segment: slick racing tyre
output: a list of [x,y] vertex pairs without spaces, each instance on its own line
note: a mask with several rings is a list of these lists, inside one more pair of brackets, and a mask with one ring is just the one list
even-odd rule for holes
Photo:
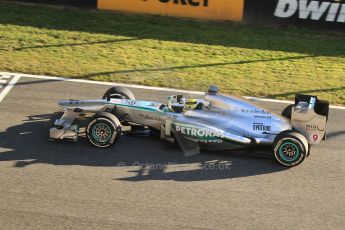
[[119,86],[115,86],[106,91],[102,98],[103,99],[111,100],[110,99],[110,98],[125,99],[135,100],[135,97],[133,93],[128,89],[124,87]]
[[288,106],[282,111],[281,115],[289,119],[291,119],[292,113],[292,109],[294,105],[290,105]]
[[99,113],[101,114],[96,114],[91,120],[88,125],[86,131],[87,137],[91,144],[97,147],[102,148],[106,148],[112,146],[119,138],[121,134],[121,127],[120,123],[117,118],[113,115],[108,113]]
[[296,132],[292,131],[284,131],[277,136],[273,144],[273,154],[278,163],[282,165],[287,167],[291,167],[296,166],[303,162],[307,155],[309,150],[308,142],[304,136]]

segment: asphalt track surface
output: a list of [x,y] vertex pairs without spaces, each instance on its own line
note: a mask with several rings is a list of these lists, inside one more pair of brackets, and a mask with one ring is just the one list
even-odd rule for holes
[[[235,153],[206,152],[196,156],[184,157],[178,148],[170,146],[152,137],[135,137],[126,135],[122,136],[116,145],[108,149],[98,149],[91,146],[84,138],[77,142],[52,142],[47,140],[50,123],[60,108],[55,104],[58,99],[94,99],[100,97],[110,86],[27,78],[21,78],[6,96],[0,105],[0,229],[344,229],[345,223],[345,139],[344,110],[331,109],[328,127],[328,140],[312,148],[311,156],[298,167],[287,169],[276,164],[272,158]],[[137,98],[164,101],[171,92],[132,89]],[[287,105],[274,103],[259,103],[276,112],[280,111]]]

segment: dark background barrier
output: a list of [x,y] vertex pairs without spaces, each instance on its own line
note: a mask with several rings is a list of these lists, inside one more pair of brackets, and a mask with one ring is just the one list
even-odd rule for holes
[[[244,15],[244,22],[251,23],[262,24],[286,25],[290,24],[316,29],[336,30],[345,32],[345,0],[267,0],[245,0]],[[310,19],[314,17],[314,20]]]
[[[254,24],[271,24],[280,26],[285,25],[290,25],[301,26],[315,29],[332,30],[345,32],[345,0],[245,0],[244,3],[243,22]],[[51,4],[76,6],[80,7],[97,8],[97,0],[6,0],[8,1],[27,2]]]
[[6,0],[9,1],[23,2],[38,3],[50,4],[59,5],[67,5],[72,6],[87,7],[96,8],[97,4],[97,0]]

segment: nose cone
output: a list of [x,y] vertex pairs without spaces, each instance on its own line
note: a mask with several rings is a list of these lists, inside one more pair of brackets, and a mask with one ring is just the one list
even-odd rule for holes
[[61,106],[67,107],[66,106],[72,107],[70,106],[74,107],[72,106],[80,105],[81,101],[77,100],[73,100],[72,99],[68,100],[62,100],[58,101],[58,105]]
[[60,106],[67,106],[68,104],[68,100],[59,100],[57,104]]

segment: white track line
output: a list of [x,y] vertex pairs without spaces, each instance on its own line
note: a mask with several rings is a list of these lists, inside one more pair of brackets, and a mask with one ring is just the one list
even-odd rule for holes
[[6,79],[11,78],[11,75],[2,75],[0,78],[1,79]]
[[[139,85],[121,83],[107,82],[88,80],[78,79],[66,78],[49,76],[35,75],[16,73],[0,72],[0,76],[3,75],[13,75],[23,77],[39,79],[44,79],[48,80],[77,82],[81,83],[94,84],[105,85],[116,86],[120,86],[139,89],[154,90],[156,91],[175,92],[198,95],[203,95],[206,93],[198,91],[193,91],[177,89],[160,87],[155,87]],[[262,98],[247,96],[243,97],[254,101],[267,102],[277,103],[290,104],[294,103],[293,101]],[[334,109],[345,110],[345,106],[332,106],[331,104],[330,108]]]
[[[261,98],[249,96],[244,96],[244,98],[254,101],[267,102],[281,103],[284,104],[293,104],[296,102],[292,101],[286,100],[270,99],[266,98]],[[345,107],[344,108],[345,110]]]
[[[244,98],[254,101],[267,102],[279,103],[286,104],[292,104],[296,103],[294,101],[282,100],[273,99],[261,98],[248,96],[244,96]],[[345,107],[341,106],[338,106],[330,105],[330,108],[335,109],[341,110],[345,110]]]
[[202,95],[206,94],[204,92],[194,91],[185,90],[169,88],[155,87],[140,85],[129,84],[121,83],[107,82],[88,80],[78,79],[66,78],[49,76],[35,75],[24,74],[16,73],[8,73],[0,72],[0,75],[5,74],[19,75],[22,77],[50,80],[55,81],[65,81],[92,84],[106,85],[113,86],[120,86],[139,89],[155,90],[155,91],[176,92],[189,94]]
[[[3,100],[13,87],[16,83],[21,77],[21,75],[14,75],[14,76],[10,81],[4,88],[0,93],[0,102],[4,101]],[[0,74],[2,75],[1,72]]]

